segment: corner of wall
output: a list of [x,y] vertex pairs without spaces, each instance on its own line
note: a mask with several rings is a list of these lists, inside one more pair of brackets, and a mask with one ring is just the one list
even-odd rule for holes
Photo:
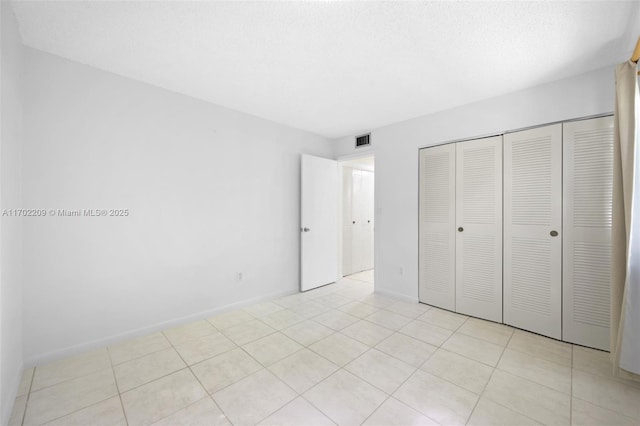
[[[22,207],[21,184],[22,135],[23,129],[22,112],[23,90],[23,48],[17,22],[10,2],[2,1],[0,5],[0,39],[1,43],[0,90],[0,209],[18,209]],[[23,325],[22,316],[23,310],[22,289],[22,223],[20,218],[2,216],[0,223],[0,423],[5,425],[9,422],[22,375],[23,365]]]

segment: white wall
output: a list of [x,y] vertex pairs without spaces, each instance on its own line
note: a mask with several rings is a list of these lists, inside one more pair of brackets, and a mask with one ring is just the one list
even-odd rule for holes
[[[23,366],[22,291],[21,229],[22,221],[18,217],[0,217],[0,424],[6,424],[11,413]],[[1,81],[0,92],[1,96],[0,117],[0,212],[4,209],[21,208],[20,163],[22,144],[22,78],[23,74],[22,47],[16,21],[9,3],[2,1],[0,5],[1,25],[1,63],[0,67]]]
[[[231,304],[297,291],[299,284],[299,173],[301,153],[332,157],[332,145],[324,138],[210,104],[31,49],[26,49],[24,184],[24,205],[33,208],[60,209],[130,209],[130,217],[49,217],[28,219],[24,232],[25,274],[25,356],[28,364],[37,363],[192,318],[204,316]],[[237,272],[244,272],[244,281],[235,282]]]
[[[613,71],[611,67],[526,90],[372,130],[370,150],[375,152],[375,199],[376,207],[375,260],[375,281],[376,291],[389,293],[413,300],[418,299],[418,182],[419,148],[456,140],[501,133],[506,131],[558,121],[612,112],[614,88]],[[354,154],[354,135],[334,141],[334,154],[336,158]]]

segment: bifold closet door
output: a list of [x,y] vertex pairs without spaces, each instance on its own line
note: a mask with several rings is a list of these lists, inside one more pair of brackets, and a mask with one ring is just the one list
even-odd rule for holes
[[373,173],[368,171],[353,169],[352,174],[353,187],[352,190],[352,225],[353,229],[352,234],[352,272],[354,273],[373,268],[373,249],[372,245],[373,239]]
[[352,213],[353,185],[353,168],[343,167],[343,202],[342,206],[343,210],[343,232],[342,236],[343,240],[342,259],[343,259],[342,274],[346,276],[353,273],[352,251],[353,235]]
[[456,143],[456,275],[455,279],[456,297],[456,311],[465,314],[502,323],[502,136]]
[[419,301],[450,310],[455,310],[455,153],[456,149],[454,144],[440,146],[420,150],[420,168],[419,197],[420,201],[419,230]]
[[344,167],[343,172],[343,262],[342,275],[348,275],[373,268],[373,251],[374,177],[373,172]]
[[561,339],[562,244],[562,124],[538,128],[504,135],[504,323],[558,339]]
[[610,288],[611,278],[611,236],[612,214],[613,158],[613,117],[594,119],[567,123],[563,124],[564,176],[564,224],[563,248],[564,256],[563,281],[563,340],[609,351]]
[[363,223],[363,234],[362,238],[363,242],[363,270],[368,270],[374,268],[374,173],[369,171],[361,171],[362,175],[362,188],[364,196]]

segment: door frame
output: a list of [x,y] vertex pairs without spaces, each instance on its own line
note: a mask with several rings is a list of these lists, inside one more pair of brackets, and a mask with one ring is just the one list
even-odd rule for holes
[[[372,157],[374,165],[373,170],[369,170],[374,173],[374,230],[376,226],[376,210],[377,188],[375,168],[375,152],[370,150],[359,153],[354,153],[337,157],[339,169],[338,178],[339,178],[338,189],[339,196],[338,207],[340,213],[338,219],[338,257],[336,260],[338,264],[338,280],[343,278],[343,225],[343,213],[344,194],[343,190],[344,168],[353,166],[348,165],[349,161]],[[376,234],[374,231],[374,251],[373,255],[374,271],[374,288],[377,281],[375,266],[378,258],[378,245],[376,242]],[[361,170],[368,170],[363,167]]]

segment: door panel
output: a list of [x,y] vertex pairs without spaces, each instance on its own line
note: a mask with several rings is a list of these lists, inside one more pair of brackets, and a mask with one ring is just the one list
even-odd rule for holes
[[338,166],[336,161],[308,155],[302,155],[301,160],[301,290],[306,291],[336,281],[337,277],[338,241]]
[[365,269],[365,249],[366,197],[364,186],[364,172],[360,170],[354,169],[352,173],[353,178],[352,197],[353,214],[352,227],[352,269],[354,273],[359,272]]
[[420,175],[419,258],[419,301],[450,310],[455,310],[455,164],[455,145],[444,145],[420,150]]
[[558,124],[504,135],[504,323],[558,339],[561,335],[562,221],[562,126]]
[[343,258],[342,265],[342,275],[345,276],[354,273],[352,256],[353,246],[353,216],[352,212],[353,208],[352,203],[352,191],[353,169],[348,167],[343,167],[343,187],[342,191],[343,197],[343,230],[342,239],[343,245],[342,254]]
[[563,280],[563,340],[609,351],[610,288],[611,284],[611,240],[613,173],[613,117],[605,117],[596,119],[572,122],[563,124],[563,137],[564,159],[564,230],[563,245],[564,257]]
[[456,311],[465,314],[502,323],[502,136],[456,143],[456,229]]
[[364,248],[364,258],[363,262],[364,270],[368,270],[374,268],[374,172],[364,171],[363,178],[363,189],[365,194],[364,225],[365,223]]

